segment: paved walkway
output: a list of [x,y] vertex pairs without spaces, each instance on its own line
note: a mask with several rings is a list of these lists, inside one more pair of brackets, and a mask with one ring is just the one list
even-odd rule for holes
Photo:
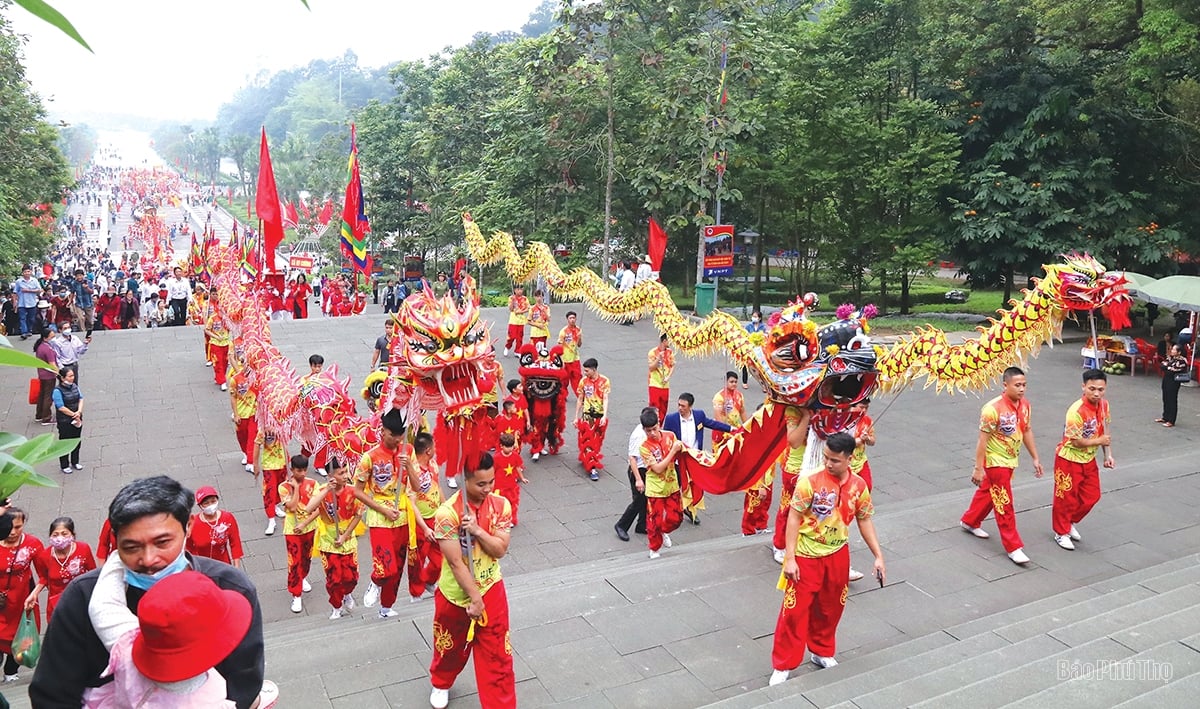
[[[740,538],[741,496],[713,498],[698,527],[687,525],[674,535],[677,544],[659,560],[649,561],[642,536],[622,544],[610,527],[629,497],[622,465],[624,443],[645,400],[645,353],[658,338],[648,320],[625,328],[584,315],[585,355],[596,356],[614,385],[612,422],[605,450],[612,469],[596,484],[585,479],[575,459],[573,439],[561,455],[528,464],[521,520],[503,567],[510,591],[520,706],[692,707],[763,686],[768,675],[771,634],[780,601],[767,537]],[[1181,425],[1171,431],[1150,423],[1158,413],[1158,379],[1114,377],[1110,384],[1118,470],[1104,474],[1106,497],[1082,527],[1086,540],[1074,554],[1057,549],[1049,535],[1050,476],[1035,481],[1025,456],[1014,491],[1031,564],[1022,570],[1006,560],[997,538],[981,542],[959,532],[956,521],[972,492],[968,481],[980,398],[913,389],[873,404],[880,441],[870,453],[876,480],[877,525],[889,565],[889,586],[855,583],[839,636],[839,657],[848,658],[1058,592],[1083,587],[1196,550],[1200,525],[1192,503],[1200,489],[1193,449],[1200,427],[1196,389],[1181,392]],[[225,394],[217,390],[202,362],[200,331],[193,327],[99,333],[81,364],[81,387],[88,400],[81,473],[63,477],[52,462],[40,467],[63,484],[57,489],[23,489],[16,502],[30,512],[30,531],[39,535],[57,514],[74,515],[81,539],[95,540],[108,502],[117,489],[136,477],[165,472],[193,487],[214,482],[239,520],[246,543],[246,568],[259,588],[268,629],[268,674],[284,688],[284,707],[423,707],[428,695],[430,601],[402,607],[399,622],[379,622],[371,611],[330,623],[318,569],[301,615],[288,612],[283,539],[263,536],[261,501],[252,477],[241,471]],[[316,351],[351,377],[352,392],[365,374],[383,319],[373,305],[365,317],[271,324],[277,345],[297,366]],[[1066,408],[1079,394],[1079,342],[1056,347],[1030,363],[1030,392],[1040,453],[1049,467]],[[50,430],[34,424],[24,395],[28,372],[0,367],[0,429],[35,435]],[[704,403],[720,386],[727,363],[716,357],[680,362],[671,392],[691,391]],[[469,672],[451,694],[454,707],[478,706]],[[864,569],[868,562],[856,537],[852,550]],[[554,324],[562,323],[567,306],[554,306]],[[762,396],[752,384],[747,403],[757,404]],[[511,377],[516,360],[501,359]],[[6,694],[20,695],[25,678]]]

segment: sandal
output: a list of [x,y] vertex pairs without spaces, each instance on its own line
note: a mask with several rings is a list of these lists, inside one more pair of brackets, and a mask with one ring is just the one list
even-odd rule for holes
[[1157,418],[1153,420],[1155,421],[1153,422],[1160,423],[1166,423],[1165,419],[1161,418]]
[[1165,422],[1162,425],[1169,428],[1175,426],[1175,423]]

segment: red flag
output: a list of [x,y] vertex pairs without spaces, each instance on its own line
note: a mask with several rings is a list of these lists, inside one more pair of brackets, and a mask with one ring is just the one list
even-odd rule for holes
[[275,263],[275,250],[284,239],[284,228],[279,198],[270,158],[264,126],[261,133],[260,166],[255,206],[263,226],[261,236],[267,265]]
[[300,208],[307,221],[311,219],[311,215],[308,207],[305,201],[302,199],[300,202]]
[[662,264],[665,252],[667,246],[668,236],[652,216],[649,221],[649,231],[648,254],[650,257],[652,269],[657,272],[661,271]]
[[352,260],[355,272],[360,271],[369,276],[366,234],[370,232],[369,222],[365,214],[362,184],[359,167],[355,125],[351,124],[351,152],[348,167],[349,177],[342,214],[341,243],[342,253]]
[[318,223],[322,225],[328,224],[333,215],[333,205],[332,200],[327,198],[317,218]]
[[[295,205],[295,204],[289,201],[285,205],[285,220],[283,224],[292,226],[294,229],[298,224],[299,220]],[[306,217],[308,216],[306,209]]]

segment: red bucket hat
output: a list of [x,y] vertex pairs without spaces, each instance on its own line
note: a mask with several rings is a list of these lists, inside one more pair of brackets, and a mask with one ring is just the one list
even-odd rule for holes
[[133,642],[132,657],[135,666],[146,677],[155,682],[178,682],[201,674],[226,659],[242,640],[250,626],[252,613],[249,601],[237,591],[220,589],[210,578],[199,572],[185,571],[167,577],[153,585],[138,604],[140,632]]

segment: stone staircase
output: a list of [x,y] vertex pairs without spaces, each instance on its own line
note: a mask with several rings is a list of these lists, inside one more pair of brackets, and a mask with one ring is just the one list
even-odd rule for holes
[[1200,555],[1192,555],[1092,585],[1099,595],[1070,591],[843,661],[830,671],[806,665],[780,686],[757,689],[707,706],[711,709],[748,709],[752,707],[797,707],[804,701],[816,707],[867,708],[905,706],[932,709],[967,707],[1080,707],[1114,706],[1154,708],[1193,705],[1200,686]]

